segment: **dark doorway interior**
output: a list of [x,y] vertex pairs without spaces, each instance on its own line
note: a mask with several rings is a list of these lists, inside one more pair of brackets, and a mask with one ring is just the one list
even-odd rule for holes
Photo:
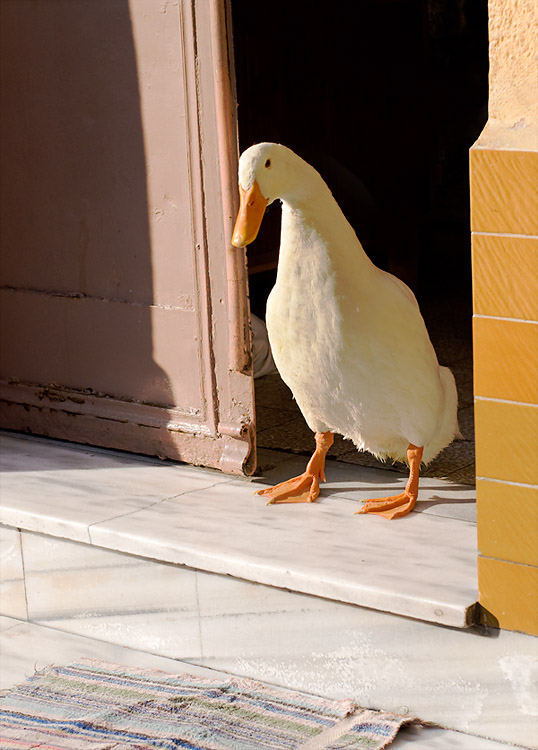
[[[285,143],[317,168],[330,187],[373,262],[403,279],[416,292],[442,364],[453,364],[443,350],[457,350],[468,363],[464,399],[472,404],[471,286],[468,173],[468,150],[486,123],[488,62],[487,0],[363,0],[325,5],[321,11],[305,0],[274,0],[270,5],[241,0],[232,0],[240,150],[262,140]],[[252,312],[264,318],[266,296],[273,285],[278,256],[280,213],[278,204],[269,208],[258,239],[248,250]]]

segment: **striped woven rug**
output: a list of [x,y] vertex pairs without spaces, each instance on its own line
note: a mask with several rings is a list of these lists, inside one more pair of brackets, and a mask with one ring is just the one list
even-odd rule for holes
[[146,750],[152,748],[202,750],[350,750],[359,749],[380,750],[390,744],[400,727],[411,719],[391,714],[361,709],[350,701],[334,701],[266,686],[251,680],[234,678],[220,681],[184,674],[174,675],[152,670],[131,669],[98,661],[85,659],[67,666],[54,666],[37,673],[22,684],[6,692],[0,699],[0,749],[21,750],[38,747],[42,750]]

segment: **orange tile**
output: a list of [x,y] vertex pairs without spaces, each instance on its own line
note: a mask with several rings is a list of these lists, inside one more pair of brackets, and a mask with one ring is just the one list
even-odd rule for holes
[[483,620],[488,623],[504,629],[520,631],[538,636],[538,568],[514,563],[479,557],[478,562],[479,601],[483,609]]
[[512,321],[475,317],[473,323],[474,377],[474,394],[480,396],[538,404],[538,323]]
[[475,399],[476,466],[477,477],[485,477],[534,485],[538,484],[538,407],[534,406]]
[[538,235],[538,153],[532,152],[473,148],[471,152],[470,164],[471,196],[471,226],[473,231],[511,233],[529,235]]
[[475,314],[524,319],[538,321],[538,238],[472,234],[473,273],[473,297]]
[[479,553],[484,556],[524,564],[538,566],[538,487],[520,486],[483,480],[477,480],[477,520]]

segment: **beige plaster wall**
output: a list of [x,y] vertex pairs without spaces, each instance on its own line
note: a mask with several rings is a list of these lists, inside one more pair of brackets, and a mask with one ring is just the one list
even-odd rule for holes
[[477,144],[480,148],[511,148],[521,150],[538,151],[538,0],[489,0],[489,47],[490,65],[489,88],[489,121]]

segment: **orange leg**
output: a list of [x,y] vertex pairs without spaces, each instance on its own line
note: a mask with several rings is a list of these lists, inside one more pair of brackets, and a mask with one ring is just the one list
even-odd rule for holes
[[334,436],[331,432],[315,433],[316,448],[303,474],[288,480],[272,487],[260,490],[255,493],[269,498],[267,504],[310,502],[314,502],[320,494],[319,481],[325,481],[325,457],[334,440]]
[[409,444],[407,451],[407,456],[410,468],[409,478],[406,487],[405,492],[398,495],[374,500],[366,500],[364,506],[355,514],[364,514],[369,513],[383,516],[388,519],[400,518],[411,512],[415,506],[418,494],[419,478],[420,465],[423,453],[423,447],[419,447]]

